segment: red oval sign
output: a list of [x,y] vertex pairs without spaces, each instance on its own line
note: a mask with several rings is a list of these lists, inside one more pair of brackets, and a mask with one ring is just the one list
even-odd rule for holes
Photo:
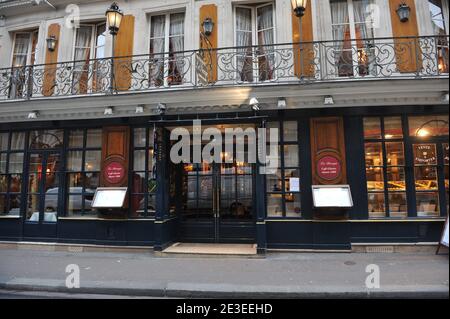
[[116,184],[120,182],[124,177],[125,175],[125,171],[124,167],[121,163],[117,162],[110,162],[105,168],[104,174],[105,178],[108,182],[112,184]]
[[317,173],[319,177],[325,180],[333,180],[339,177],[341,173],[341,163],[336,157],[327,155],[323,157],[318,160],[317,167]]

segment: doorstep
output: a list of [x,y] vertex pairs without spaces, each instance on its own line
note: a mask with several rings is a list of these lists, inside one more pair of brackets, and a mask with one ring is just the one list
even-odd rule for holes
[[235,256],[254,257],[258,256],[257,251],[257,244],[231,244],[189,243],[176,243],[162,251],[160,254],[161,256],[178,255],[206,255],[229,256]]

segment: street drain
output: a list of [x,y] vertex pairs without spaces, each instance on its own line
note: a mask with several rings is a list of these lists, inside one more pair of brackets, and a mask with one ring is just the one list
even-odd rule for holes
[[351,261],[347,261],[343,263],[346,264],[344,265],[351,266],[356,265],[356,262]]

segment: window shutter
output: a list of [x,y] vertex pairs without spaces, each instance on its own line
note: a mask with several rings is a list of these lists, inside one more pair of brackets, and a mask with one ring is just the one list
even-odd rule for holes
[[56,40],[56,45],[54,51],[49,51],[45,44],[45,53],[46,51],[45,60],[45,66],[44,77],[43,90],[42,94],[45,96],[49,96],[53,95],[55,86],[56,73],[57,67],[56,63],[58,62],[58,53],[60,33],[60,25],[56,23],[49,25],[48,30],[47,37],[51,36],[55,36]]
[[[314,48],[311,42],[303,45],[297,45],[300,41],[303,43],[313,41],[313,32],[312,15],[311,4],[309,4],[306,9],[304,16],[300,19],[295,15],[292,9],[292,25],[293,43],[297,43],[293,47],[294,53],[294,57],[295,75],[298,77],[310,77],[314,76],[315,69],[314,64]],[[300,20],[302,24],[301,37],[300,35]],[[301,55],[300,53],[300,49],[302,49]]]
[[114,66],[115,86],[116,90],[121,91],[125,91],[129,89],[131,85],[131,67],[133,51],[134,39],[134,33],[135,17],[131,15],[125,15],[122,20],[119,31],[116,37],[115,44],[114,52],[114,56],[119,58],[114,60]]
[[[402,37],[418,37],[418,28],[415,1],[413,0],[390,0],[390,7],[393,35],[395,38]],[[397,68],[399,72],[406,73],[417,72],[422,62],[420,51],[420,47],[417,39],[394,39],[395,47]],[[396,11],[401,3],[405,3],[411,8],[410,19],[406,22],[401,22]]]
[[[205,51],[202,51],[203,56],[198,63],[202,64],[203,68],[198,68],[203,70],[203,72],[199,72],[198,77],[199,83],[212,83],[217,81],[217,53],[216,49],[218,45],[218,27],[219,23],[218,21],[217,6],[213,4],[201,6],[200,11],[199,19],[200,35],[200,43],[199,47]],[[214,22],[214,26],[211,35],[207,37],[202,36],[203,30],[203,22],[206,18],[210,18]]]

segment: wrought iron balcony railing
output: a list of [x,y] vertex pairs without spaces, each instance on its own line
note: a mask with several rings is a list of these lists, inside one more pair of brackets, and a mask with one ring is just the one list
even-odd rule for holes
[[18,66],[0,69],[0,100],[23,99],[85,95],[92,94],[118,94],[126,92],[246,85],[300,84],[327,81],[366,80],[393,78],[415,78],[448,77],[449,67],[449,36],[444,36],[427,37],[383,38],[359,40],[330,41],[212,49],[132,56],[80,61],[73,61],[53,64]]

